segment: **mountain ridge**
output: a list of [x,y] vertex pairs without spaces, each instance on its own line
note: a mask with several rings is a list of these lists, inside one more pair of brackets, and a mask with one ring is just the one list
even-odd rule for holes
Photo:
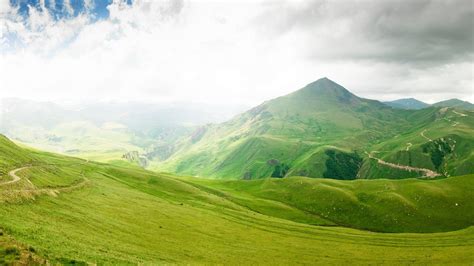
[[408,109],[416,109],[414,110],[425,108],[430,106],[430,105],[422,101],[418,100],[414,98],[401,98],[403,99],[398,99],[396,100],[383,102],[383,103],[393,107],[395,108]]
[[469,101],[465,101],[455,98],[450,99],[430,104],[424,102],[413,98],[404,98],[391,101],[384,101],[383,103],[394,108],[403,109],[413,110],[417,110],[430,107],[447,107],[458,108],[464,110],[474,110],[474,104],[470,103]]
[[[224,123],[209,125],[194,133],[192,137],[181,139],[175,146],[175,151],[168,159],[151,164],[153,169],[175,172],[180,174],[206,176],[218,178],[244,178],[249,179],[273,176],[280,177],[291,175],[338,178],[347,173],[349,179],[359,178],[396,177],[415,177],[414,173],[410,173],[375,165],[363,154],[374,145],[414,131],[408,142],[413,142],[413,156],[429,160],[420,147],[427,140],[421,137],[422,130],[450,122],[462,127],[462,138],[472,129],[470,114],[467,125],[454,120],[463,119],[448,109],[443,111],[438,107],[432,107],[419,110],[403,110],[390,107],[378,101],[358,97],[340,85],[326,78],[311,83],[300,89],[286,95],[265,102]],[[413,166],[437,170],[433,164],[416,162]],[[439,131],[443,134],[453,134],[458,128],[454,128]],[[400,151],[406,149],[406,144],[398,143]],[[391,155],[382,156],[388,160]],[[373,169],[384,168],[381,172]],[[455,173],[454,169],[447,172]]]

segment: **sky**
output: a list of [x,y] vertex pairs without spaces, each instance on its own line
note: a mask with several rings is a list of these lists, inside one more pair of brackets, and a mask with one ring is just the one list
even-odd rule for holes
[[429,103],[457,97],[474,103],[474,3],[469,0],[429,0],[369,1],[365,0],[325,1],[281,1],[277,0],[203,1],[177,0],[173,1],[67,0],[0,0],[0,98],[12,97],[55,102],[95,101],[192,102],[253,105],[292,92],[322,77],[327,77],[361,97],[384,100],[413,97]]

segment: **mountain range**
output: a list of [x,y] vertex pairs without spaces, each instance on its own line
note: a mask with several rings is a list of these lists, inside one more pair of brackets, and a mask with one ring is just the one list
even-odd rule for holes
[[60,105],[15,99],[2,100],[0,132],[17,141],[37,148],[98,161],[124,165],[137,165],[149,169],[189,175],[228,179],[255,179],[267,177],[303,176],[341,179],[378,178],[440,177],[473,173],[473,113],[469,109],[470,103],[457,100],[450,100],[427,106],[414,99],[400,100],[395,108],[379,101],[358,97],[340,85],[326,78],[322,78],[294,92],[263,103],[226,121],[230,114],[221,112],[219,106],[210,107],[189,104],[161,105],[130,103],[89,104],[84,106],[67,108]]

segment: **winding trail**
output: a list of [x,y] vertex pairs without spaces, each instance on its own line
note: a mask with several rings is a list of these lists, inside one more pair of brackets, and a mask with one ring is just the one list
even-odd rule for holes
[[441,176],[441,174],[429,169],[423,168],[414,167],[405,165],[396,164],[388,162],[385,161],[379,158],[372,156],[372,154],[367,152],[365,152],[371,160],[372,159],[373,159],[377,161],[377,163],[393,168],[398,169],[409,171],[414,171],[418,172],[423,173],[422,177],[433,178],[437,176]]
[[410,151],[409,150],[412,145],[412,143],[407,143],[406,151]]
[[32,167],[30,166],[26,166],[12,170],[7,174],[11,177],[12,177],[12,180],[1,183],[0,182],[0,186],[2,186],[15,183],[21,180],[21,178],[15,174],[20,171]]
[[[91,181],[84,176],[82,176],[82,181],[78,183],[66,186],[62,186],[53,188],[37,188],[28,178],[24,178],[31,186],[31,188],[16,189],[3,191],[2,192],[14,193],[15,192],[26,192],[36,194],[42,194],[44,193],[55,196],[60,192],[70,191],[84,186]],[[16,174],[18,172],[35,166],[28,165],[30,166],[24,166],[10,171],[8,174],[12,179],[12,180],[0,183],[0,187],[3,186],[19,182],[22,178]],[[87,159],[86,163],[90,161]]]
[[424,134],[427,130],[428,129],[424,129],[420,134],[421,136],[431,142],[433,140],[429,138],[424,135]]

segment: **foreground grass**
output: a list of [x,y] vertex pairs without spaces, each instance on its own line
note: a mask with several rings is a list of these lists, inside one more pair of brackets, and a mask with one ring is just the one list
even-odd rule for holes
[[469,263],[473,261],[474,239],[474,227],[452,232],[428,234],[382,234],[337,227],[321,227],[302,224],[257,213],[224,197],[220,197],[178,180],[143,171],[92,164],[80,165],[92,182],[90,186],[53,196],[44,195],[0,205],[0,225],[20,242],[30,245],[42,256],[52,262],[129,263],[268,263],[292,263],[296,261],[302,263],[363,263],[372,262],[397,264],[422,263]]
[[[378,263],[395,264],[472,264],[474,260],[474,226],[450,232],[420,234],[406,233],[376,233],[342,227],[332,220],[315,214],[286,200],[290,194],[301,203],[310,192],[302,189],[319,180],[292,178],[277,181],[267,180],[265,185],[255,181],[236,183],[204,183],[195,179],[179,179],[163,174],[159,174],[138,169],[94,163],[32,151],[22,150],[30,156],[24,160],[36,166],[17,173],[22,176],[21,182],[0,188],[0,226],[3,232],[15,239],[0,245],[0,252],[6,251],[12,243],[22,243],[19,247],[26,247],[51,263],[145,264],[168,263],[195,264],[341,264],[345,263],[356,264]],[[319,206],[321,202],[308,197],[307,205]],[[375,193],[379,188],[375,185],[370,189],[359,186],[359,190],[368,189],[367,193]],[[88,184],[80,187],[74,186],[83,178],[87,178]],[[309,225],[309,223],[332,225],[328,227]],[[9,258],[9,262],[16,261],[16,257]],[[429,181],[424,190],[430,190]],[[471,190],[467,182],[465,190]],[[340,190],[349,189],[341,186]],[[382,201],[377,204],[388,204]]]

